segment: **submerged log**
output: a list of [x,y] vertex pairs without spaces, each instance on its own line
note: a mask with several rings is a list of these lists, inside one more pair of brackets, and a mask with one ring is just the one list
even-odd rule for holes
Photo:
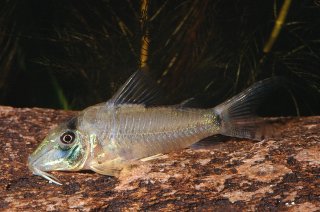
[[0,107],[0,211],[45,210],[121,210],[197,210],[238,211],[249,210],[268,211],[281,210],[304,211],[320,211],[320,117],[310,117],[283,119],[284,126],[278,139],[271,139],[260,142],[219,136],[190,148],[168,154],[158,159],[144,162],[129,172],[122,173],[119,178],[110,177],[87,171],[77,172],[56,172],[52,173],[64,184],[60,186],[52,184],[40,177],[32,175],[26,164],[28,156],[42,140],[50,128],[58,123],[71,117],[75,112],[33,108],[18,109],[10,107]]

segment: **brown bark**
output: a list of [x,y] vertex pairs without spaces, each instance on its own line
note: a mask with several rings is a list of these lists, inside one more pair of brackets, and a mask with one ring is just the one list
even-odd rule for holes
[[31,109],[19,109],[8,107],[0,107],[0,211],[7,210],[88,210],[97,209],[120,210],[161,210],[165,211],[169,209],[231,211],[253,210],[266,211],[280,210],[305,211],[320,211],[320,117],[311,117],[284,119],[285,124],[279,139],[256,142],[243,139],[227,138],[217,138],[213,141],[204,143],[195,147],[171,153],[159,159],[142,163],[130,172],[122,173],[119,179],[90,172],[57,172],[53,174],[65,184],[61,186],[50,184],[42,178],[32,175],[26,164],[27,158],[47,133],[49,128],[73,115],[75,112],[69,112],[35,108]]

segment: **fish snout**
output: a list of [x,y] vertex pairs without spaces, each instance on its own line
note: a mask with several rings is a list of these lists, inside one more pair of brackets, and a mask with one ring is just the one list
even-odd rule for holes
[[62,185],[58,180],[57,178],[50,174],[40,169],[42,167],[37,166],[37,162],[39,158],[32,157],[32,155],[28,157],[28,167],[32,172],[35,176],[36,175],[40,176],[46,179],[50,182],[54,183],[58,185]]

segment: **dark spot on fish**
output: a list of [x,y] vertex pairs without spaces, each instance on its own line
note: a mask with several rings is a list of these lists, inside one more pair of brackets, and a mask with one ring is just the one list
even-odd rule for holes
[[69,121],[67,121],[66,125],[68,129],[72,130],[76,130],[77,128],[78,122],[78,118],[76,117],[71,118]]
[[220,116],[218,115],[215,116],[216,124],[219,126],[221,126],[222,122],[222,120]]
[[67,161],[71,164],[75,162],[78,157],[80,156],[79,151],[77,151],[80,146],[78,145],[76,145],[71,151],[67,157]]

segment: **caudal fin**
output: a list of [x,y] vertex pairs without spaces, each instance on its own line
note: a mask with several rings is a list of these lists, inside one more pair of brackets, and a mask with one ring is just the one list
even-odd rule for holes
[[264,98],[273,91],[280,86],[281,82],[284,81],[280,78],[269,78],[264,80],[263,80],[256,83],[244,91],[221,104],[215,107],[214,110],[216,114],[220,120],[221,125],[221,129],[220,133],[225,135],[242,138],[247,138],[255,140],[260,140],[273,136],[275,129],[267,121],[260,117],[256,116],[256,110]]

